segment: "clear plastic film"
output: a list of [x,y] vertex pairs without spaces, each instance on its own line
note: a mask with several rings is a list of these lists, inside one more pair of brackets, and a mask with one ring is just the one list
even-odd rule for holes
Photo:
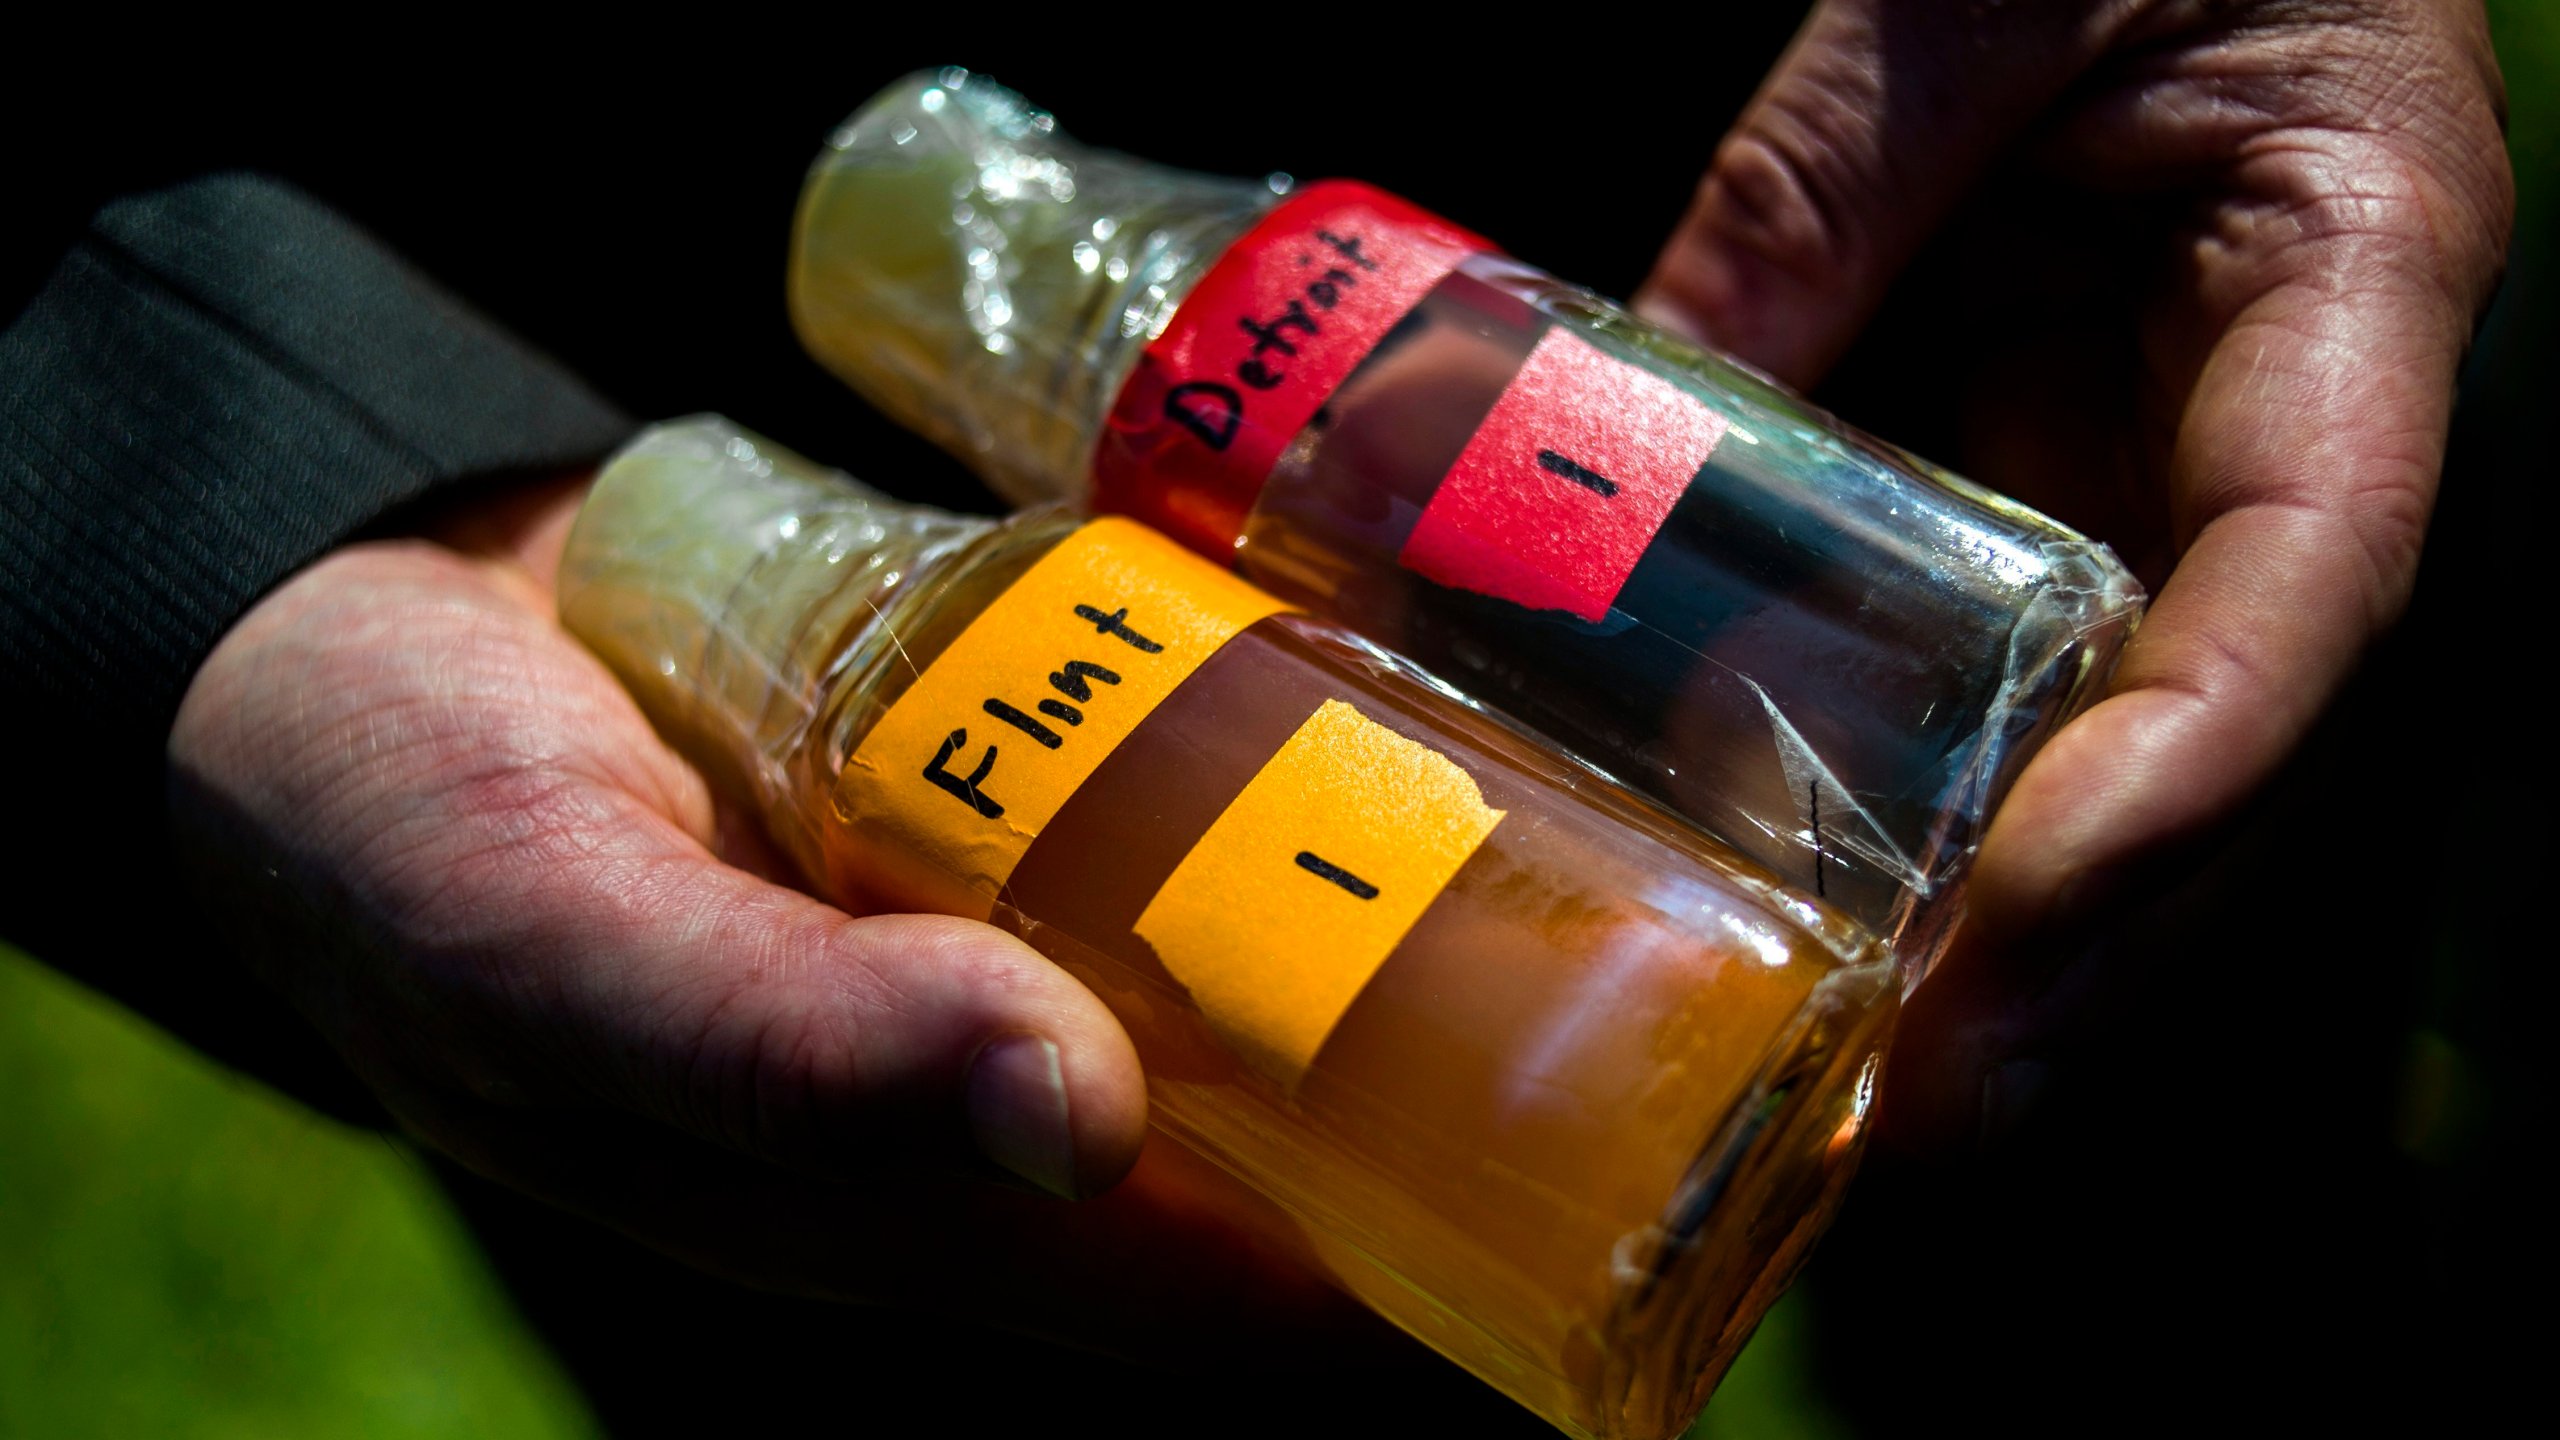
[[[1378,191],[1340,181],[1296,188],[1287,198],[1076,146],[1047,115],[982,78],[948,70],[893,86],[850,120],[812,171],[795,240],[793,307],[812,350],[892,415],[937,437],[1014,498],[1073,498],[1146,518],[1287,600],[1337,619],[1693,822],[1889,939],[1914,981],[1937,956],[1961,911],[1961,879],[1996,804],[2034,751],[2097,692],[2140,614],[2142,591],[2103,544],[1862,434],[1734,360],[1704,351]],[[1086,266],[1076,238],[1106,234],[1135,248]],[[1004,283],[1001,325],[988,319],[984,273]]]
[[1807,893],[1488,717],[1332,623],[1299,613],[1135,522],[1037,512],[991,527],[885,501],[725,423],[701,418],[648,433],[608,465],[573,533],[560,581],[563,619],[623,677],[665,732],[764,816],[822,891],[845,903],[982,915],[1066,968],[1113,1009],[1145,1063],[1153,1124],[1277,1206],[1312,1263],[1387,1317],[1572,1434],[1653,1440],[1681,1433],[1835,1206],[1858,1152],[1898,988],[1874,936]]
[[821,818],[805,808],[813,792],[805,770],[822,709],[846,673],[894,635],[884,618],[926,588],[950,556],[994,529],[994,522],[897,502],[711,415],[653,426],[612,459],[580,512],[563,557],[559,580],[563,622],[621,675],[670,742],[707,769],[725,791],[757,807],[784,848],[809,875],[822,875]]
[[1095,431],[1112,402],[1131,347],[1159,333],[1175,304],[1230,241],[1273,203],[1287,182],[1243,181],[1177,172],[1075,143],[1013,92],[952,69],[915,74],[889,88],[833,133],[802,202],[790,275],[792,317],[806,346],[894,415],[971,463],[999,493],[1018,504],[1080,496]]

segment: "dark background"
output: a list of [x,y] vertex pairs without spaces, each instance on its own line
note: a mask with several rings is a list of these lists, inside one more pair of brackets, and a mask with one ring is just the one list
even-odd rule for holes
[[[2020,1129],[1989,1155],[1947,1162],[1876,1156],[1806,1280],[1823,1399],[1859,1433],[2416,1422],[2440,1429],[2519,1392],[2537,1336],[2539,1246],[2525,1178],[2550,1108],[2532,1046],[2551,942],[2527,940],[2548,849],[2533,675],[2545,669],[2524,512],[2552,371],[2545,148],[2520,157],[2529,208],[2508,293],[2470,370],[2443,502],[2413,611],[2282,782],[2203,871],[2106,937],[2117,985],[2054,1042],[2052,1084]],[[695,22],[639,40],[541,41],[497,31],[460,46],[305,36],[294,49],[224,46],[143,70],[27,49],[9,114],[25,207],[7,237],[13,305],[96,199],[211,168],[262,168],[332,202],[642,418],[713,409],[901,495],[969,508],[992,502],[956,464],[873,415],[798,351],[782,307],[781,269],[798,177],[828,129],[884,82],[911,68],[960,60],[1022,90],[1085,139],[1208,170],[1362,176],[1417,199],[1562,275],[1623,296],[1639,283],[1722,132],[1794,24],[1781,7],[1742,7],[1672,38],[1576,35],[1562,16],[1482,42],[1386,42],[1360,10],[1267,16],[1259,39],[1089,25],[1041,35],[964,15],[935,36],[868,37],[859,18],[813,28]],[[1098,1425],[1129,1435],[1549,1433],[1445,1366],[1402,1375],[1162,1378],[958,1326],[741,1297],[467,1181],[455,1192],[519,1297],[619,1434],[759,1430],[812,1421],[860,1432]],[[1949,367],[1933,363],[1932,328],[1963,322],[1954,287],[1981,257],[1939,253],[1822,398],[1854,420],[1962,469]]]

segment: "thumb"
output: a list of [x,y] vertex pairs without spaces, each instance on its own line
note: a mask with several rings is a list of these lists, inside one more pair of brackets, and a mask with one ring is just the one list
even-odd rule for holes
[[2104,49],[2103,18],[2117,7],[2075,3],[1983,5],[1945,0],[1823,0],[1721,144],[1690,206],[1634,304],[1647,319],[1728,351],[1798,388],[1811,385],[1847,347],[1910,258],[2010,141]]
[[976,1155],[1051,1193],[1078,1198],[1108,1188],[1134,1164],[1143,1140],[1146,1103],[1140,1062],[1117,1020],[1089,989],[1024,944],[989,925],[921,914],[855,917],[721,863],[671,824],[649,815],[620,853],[589,854],[529,881],[542,892],[511,908],[535,933],[506,937],[504,948],[543,977],[537,1008],[568,1023],[542,1026],[541,1041],[566,1031],[547,1068],[590,1096],[730,1149],[815,1174],[855,1172],[900,1154]]

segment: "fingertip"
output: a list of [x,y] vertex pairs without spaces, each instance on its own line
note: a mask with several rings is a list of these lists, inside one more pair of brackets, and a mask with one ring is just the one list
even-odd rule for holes
[[1038,1034],[1020,1033],[996,1037],[981,1047],[969,1064],[964,1093],[972,1138],[983,1156],[1014,1175],[1059,1198],[1078,1199],[1083,1194],[1071,1103],[1067,1092],[1061,1046]]
[[[1038,1034],[1017,1033],[998,1036],[982,1046],[969,1064],[965,1093],[971,1136],[983,1157],[1039,1189],[1062,1199],[1084,1199],[1111,1188],[1134,1167],[1137,1151],[1113,1116],[1119,1086],[1089,1080],[1080,1087],[1070,1086],[1063,1048],[1054,1040]],[[1078,1106],[1071,1092],[1078,1087],[1086,1092],[1086,1104]]]
[[1021,940],[990,925],[936,916],[901,915],[852,922],[866,931],[865,942],[909,956],[907,968],[956,988],[945,1000],[955,1011],[962,1053],[956,1084],[969,1138],[980,1156],[1047,1193],[1074,1199],[1107,1191],[1134,1167],[1145,1138],[1147,1107],[1143,1069],[1126,1032],[1106,1005],[1086,986]]
[[1966,916],[1947,954],[1905,1001],[1878,1126],[1888,1145],[1906,1155],[1945,1158],[1983,1153],[2018,1132],[2047,1076],[2039,1050],[2086,1000],[2106,920],[2152,890],[2238,803],[2260,774],[2229,710],[2185,689],[2162,686],[2121,690],[2067,726],[2032,762],[2003,801],[1966,885]]
[[1078,1197],[1107,1189],[1134,1165],[1146,1122],[1145,1080],[1134,1048],[1110,1009],[1076,978],[1014,936],[985,923],[932,915],[848,916],[801,894],[717,865],[645,898],[625,886],[608,933],[583,937],[579,961],[566,966],[583,1046],[561,1058],[580,1082],[607,1098],[698,1138],[807,1175],[852,1176],[918,1164],[973,1169],[991,1161],[1043,1191]]
[[2063,728],[2027,767],[1995,813],[1967,887],[1966,939],[1956,958],[2007,975],[2048,973],[2093,920],[2121,899],[2138,871],[2210,828],[2213,817],[2235,806],[2260,773],[2247,735],[2232,733],[2233,719],[2199,695],[2173,686],[2121,689]]

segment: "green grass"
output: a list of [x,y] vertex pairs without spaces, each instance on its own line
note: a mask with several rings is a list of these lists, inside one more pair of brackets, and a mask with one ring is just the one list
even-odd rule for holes
[[413,1156],[381,1137],[340,1127],[211,1064],[121,1010],[3,948],[0,952],[0,1279],[0,1437],[82,1437],[572,1437],[596,1432],[579,1397],[514,1312]]

